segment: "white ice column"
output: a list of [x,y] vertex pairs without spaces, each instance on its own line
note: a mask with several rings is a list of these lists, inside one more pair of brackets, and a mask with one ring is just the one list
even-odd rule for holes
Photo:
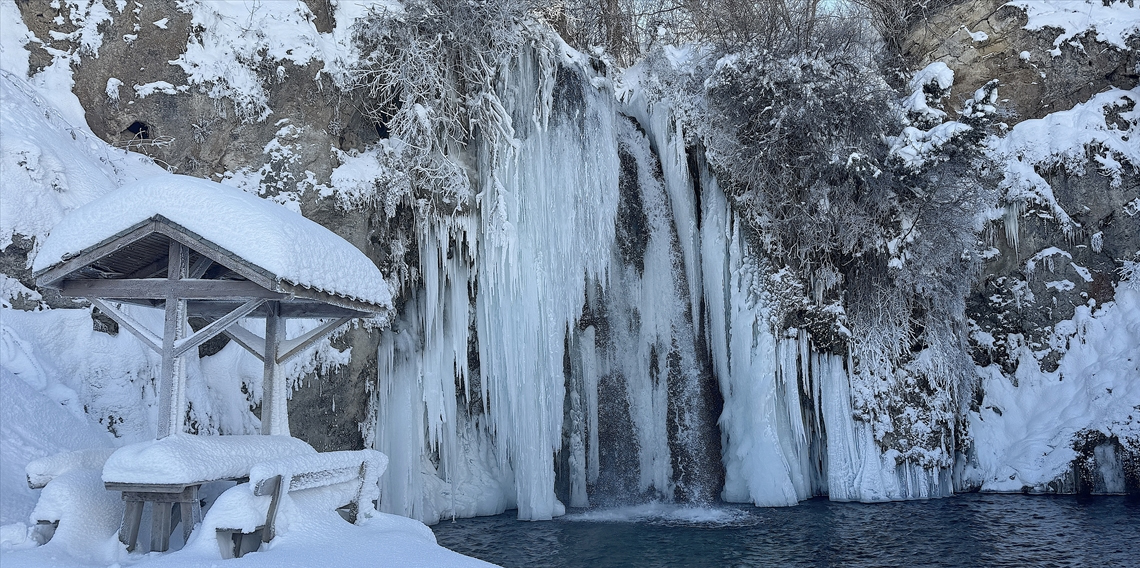
[[792,479],[798,472],[798,459],[790,460],[781,444],[781,430],[793,431],[788,409],[778,407],[777,359],[776,340],[771,331],[770,314],[765,291],[765,272],[758,259],[751,254],[736,222],[732,219],[725,196],[710,174],[703,178],[702,213],[703,274],[709,315],[709,335],[710,353],[724,399],[724,408],[720,420],[725,478],[722,499],[732,502],[751,502],[759,506],[781,506],[797,504],[804,481]]
[[548,519],[564,510],[554,497],[553,455],[561,446],[564,391],[563,355],[566,335],[582,312],[587,281],[602,281],[610,259],[617,202],[617,162],[612,95],[597,90],[585,79],[571,86],[585,99],[580,107],[568,100],[569,109],[535,107],[553,84],[552,66],[541,63],[542,54],[527,51],[517,60],[510,74],[512,81],[500,94],[512,117],[518,140],[481,156],[481,237],[479,244],[477,315],[482,383],[502,460],[514,468],[519,519]]

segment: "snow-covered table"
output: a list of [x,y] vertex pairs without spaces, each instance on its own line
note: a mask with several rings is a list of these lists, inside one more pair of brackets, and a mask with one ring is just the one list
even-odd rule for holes
[[193,528],[202,519],[198,491],[203,484],[218,481],[247,479],[255,465],[289,456],[315,455],[316,451],[304,441],[286,436],[200,436],[177,434],[158,440],[128,445],[116,450],[104,464],[102,477],[106,490],[121,491],[126,505],[119,538],[131,551],[135,548],[145,502],[152,502],[151,551],[163,552],[169,548],[173,506],[179,504],[184,537],[188,538]]

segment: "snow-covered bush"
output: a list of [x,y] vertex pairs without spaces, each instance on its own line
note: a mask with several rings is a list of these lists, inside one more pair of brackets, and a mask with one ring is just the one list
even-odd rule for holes
[[364,110],[386,137],[400,141],[399,158],[411,179],[419,212],[447,215],[468,207],[474,195],[466,166],[461,162],[460,151],[478,136],[489,141],[489,148],[514,135],[511,121],[495,91],[495,83],[506,61],[510,60],[532,36],[525,28],[530,6],[523,0],[410,0],[400,12],[376,9],[358,23],[353,36],[364,57],[353,71],[350,86],[361,95]]

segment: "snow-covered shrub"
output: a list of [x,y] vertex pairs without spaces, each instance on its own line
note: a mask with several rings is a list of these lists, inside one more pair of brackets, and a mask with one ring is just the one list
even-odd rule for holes
[[410,0],[397,12],[375,8],[356,25],[354,38],[364,57],[351,74],[350,86],[361,95],[365,112],[390,138],[403,143],[399,156],[412,181],[419,213],[435,212],[445,216],[468,207],[473,195],[467,168],[459,161],[460,150],[479,136],[495,148],[500,140],[513,138],[512,123],[495,91],[495,82],[503,67],[531,37],[523,26],[529,15],[529,6],[524,0]]

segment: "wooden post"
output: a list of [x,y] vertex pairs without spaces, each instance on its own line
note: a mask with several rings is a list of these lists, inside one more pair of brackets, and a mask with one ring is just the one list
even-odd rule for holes
[[263,393],[261,419],[263,435],[289,435],[289,428],[287,412],[287,387],[285,378],[281,373],[278,357],[285,330],[285,319],[280,317],[280,301],[267,302],[268,311],[266,322],[263,380]]
[[[165,299],[165,315],[159,395],[160,412],[157,437],[160,439],[182,431],[185,408],[184,400],[185,366],[184,357],[174,357],[175,343],[184,336],[186,325],[186,299],[178,297],[172,286]],[[189,248],[177,241],[172,239],[170,243],[168,262],[168,280],[175,281],[185,278],[189,270]]]

